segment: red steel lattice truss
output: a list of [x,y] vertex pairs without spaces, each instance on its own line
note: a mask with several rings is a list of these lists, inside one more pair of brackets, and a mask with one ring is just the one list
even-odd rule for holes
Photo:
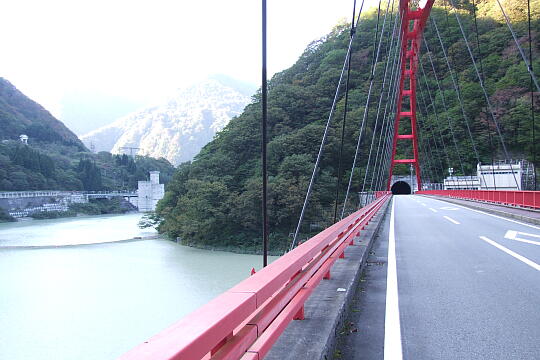
[[[422,189],[421,184],[421,175],[419,162],[417,132],[416,125],[416,76],[418,65],[418,58],[421,46],[422,34],[427,22],[434,0],[427,0],[424,6],[416,9],[411,8],[410,0],[400,0],[400,13],[402,17],[401,34],[401,64],[399,89],[396,116],[394,126],[394,131],[392,153],[387,189],[390,191],[393,172],[396,164],[411,164],[415,169],[418,187],[418,191]],[[405,159],[396,159],[398,140],[412,141],[413,154],[413,158]],[[399,134],[400,122],[410,121],[411,132],[408,134]]]

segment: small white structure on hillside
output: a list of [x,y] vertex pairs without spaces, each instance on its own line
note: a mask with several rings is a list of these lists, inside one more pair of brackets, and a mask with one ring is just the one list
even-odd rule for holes
[[159,184],[159,171],[150,171],[150,181],[138,181],[138,208],[140,212],[144,212],[155,211],[156,207],[158,201],[164,197],[164,184]]
[[28,142],[29,137],[25,134],[21,134],[19,137],[20,141],[27,146]]

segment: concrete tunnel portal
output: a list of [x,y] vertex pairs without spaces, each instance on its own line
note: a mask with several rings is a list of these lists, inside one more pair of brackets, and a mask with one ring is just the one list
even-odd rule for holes
[[396,195],[411,194],[411,188],[409,184],[407,182],[403,181],[398,181],[393,184],[391,188],[392,194]]

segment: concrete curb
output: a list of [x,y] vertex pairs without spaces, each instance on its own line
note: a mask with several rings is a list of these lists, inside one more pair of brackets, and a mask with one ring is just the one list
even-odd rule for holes
[[337,335],[344,325],[348,315],[349,308],[366,265],[366,261],[380,227],[387,212],[388,207],[392,199],[389,200],[379,211],[359,237],[355,239],[355,245],[346,248],[344,259],[338,259],[331,270],[331,279],[322,281],[305,304],[305,320],[299,321],[292,321],[264,359],[270,360],[293,360],[301,359],[320,360],[333,359]]
[[540,219],[533,218],[522,215],[506,212],[502,210],[497,210],[484,207],[477,202],[440,196],[427,195],[419,194],[419,196],[424,196],[430,198],[434,198],[438,200],[444,201],[455,204],[489,213],[503,217],[519,220],[525,222],[532,224],[540,225]]

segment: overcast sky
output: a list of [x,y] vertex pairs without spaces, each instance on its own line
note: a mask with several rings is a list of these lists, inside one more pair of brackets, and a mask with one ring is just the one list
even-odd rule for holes
[[[153,101],[177,88],[214,73],[220,73],[259,85],[260,81],[261,14],[261,1],[255,0],[147,0],[143,1],[133,0],[15,0],[2,2],[0,28],[0,76],[5,77],[26,94],[44,106],[61,119],[60,101],[66,94],[91,92],[145,101]],[[268,0],[268,49],[269,73],[275,73],[292,65],[309,42],[327,34],[340,19],[350,20],[353,0]]]

